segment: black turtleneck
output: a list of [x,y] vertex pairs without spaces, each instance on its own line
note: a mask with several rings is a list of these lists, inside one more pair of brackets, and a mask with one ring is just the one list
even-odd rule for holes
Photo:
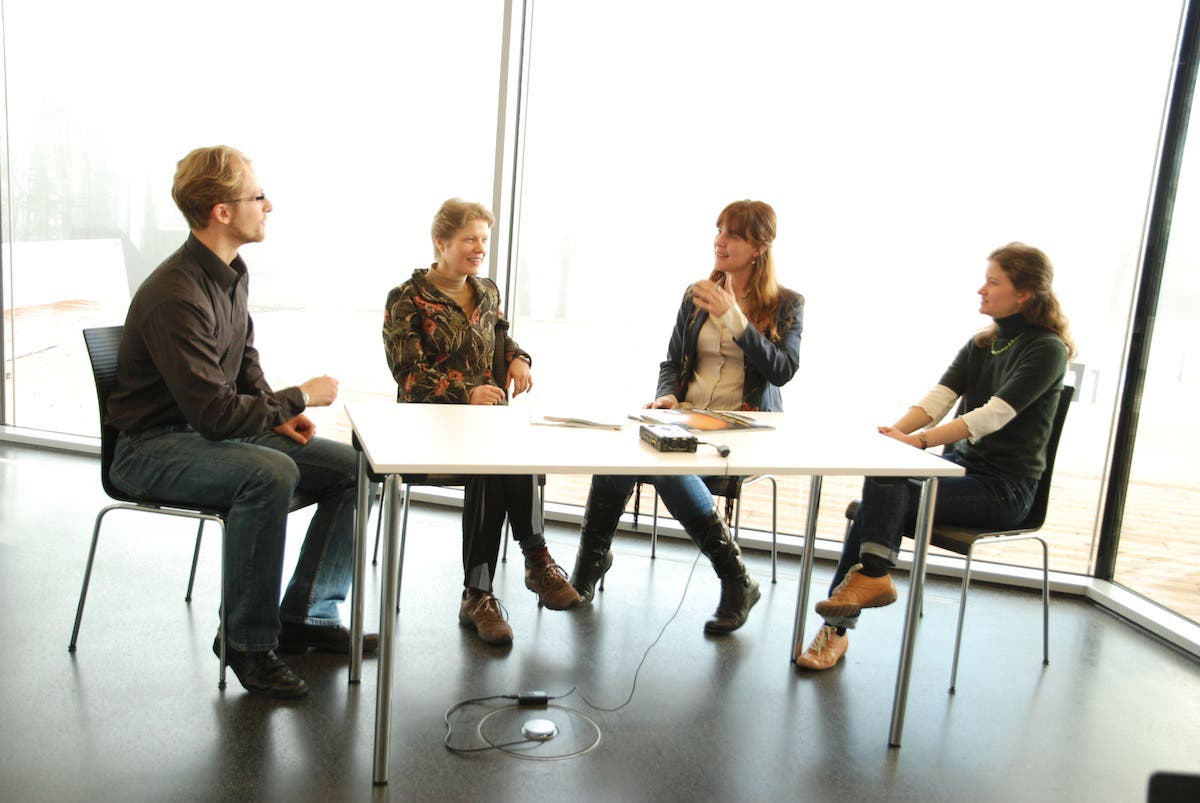
[[1038,478],[1044,469],[1046,447],[1066,366],[1066,348],[1062,340],[1051,331],[1029,324],[1020,313],[996,321],[998,332],[992,344],[980,346],[973,339],[964,345],[939,382],[964,397],[963,413],[985,405],[992,396],[1000,397],[1017,412],[1016,417],[1002,428],[973,442],[962,440],[954,447],[973,462],[982,464],[1002,475],[1014,478]]

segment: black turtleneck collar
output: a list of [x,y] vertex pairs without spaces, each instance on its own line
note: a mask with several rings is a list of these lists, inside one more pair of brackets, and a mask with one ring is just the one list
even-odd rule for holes
[[1018,312],[1010,316],[1000,319],[996,319],[998,337],[1008,339],[1015,337],[1030,328],[1030,324],[1026,320],[1022,313]]

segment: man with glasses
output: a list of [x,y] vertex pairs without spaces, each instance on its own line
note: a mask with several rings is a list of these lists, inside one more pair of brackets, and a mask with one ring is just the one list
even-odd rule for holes
[[[273,391],[260,366],[248,304],[248,273],[238,248],[264,239],[267,216],[272,208],[247,157],[231,147],[197,148],[178,163],[171,194],[191,228],[188,240],[143,282],[130,305],[119,350],[116,385],[108,400],[107,421],[121,431],[111,472],[113,483],[133,495],[227,509],[225,570],[227,662],[248,692],[279,698],[303,697],[309,688],[276,654],[316,649],[349,653],[350,632],[341,624],[338,603],[344,601],[351,579],[356,475],[355,452],[347,445],[315,437],[315,425],[302,413],[306,407],[330,405],[336,397],[339,383],[329,376],[314,377],[298,386]],[[298,490],[319,500],[291,579],[280,602],[286,522],[293,493]],[[376,649],[377,636],[366,637],[365,650]]]

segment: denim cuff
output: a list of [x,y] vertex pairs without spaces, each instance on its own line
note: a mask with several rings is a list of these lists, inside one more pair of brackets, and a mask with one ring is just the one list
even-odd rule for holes
[[894,549],[888,545],[868,541],[864,541],[860,548],[860,555],[870,554],[887,560],[890,566],[895,566],[899,555],[898,550]]

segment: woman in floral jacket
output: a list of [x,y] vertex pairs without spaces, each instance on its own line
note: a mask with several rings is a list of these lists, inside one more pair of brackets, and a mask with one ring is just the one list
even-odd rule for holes
[[[719,410],[782,410],[780,388],[797,372],[803,317],[803,296],[777,284],[772,247],[776,229],[775,211],[765,202],[745,200],[729,204],[719,215],[714,243],[714,267],[709,277],[688,287],[669,343],[667,359],[661,363],[656,399],[645,406],[656,408],[692,407]],[[760,596],[758,583],[747,570],[724,520],[717,513],[712,495],[699,476],[664,476],[651,478],[664,504],[712,563],[721,583],[721,596],[714,616],[704,625],[707,633],[724,634],[740,628]],[[611,542],[619,519],[639,479],[635,476],[593,476],[571,581],[583,601],[591,601],[597,583],[612,564]]]
[[[477,276],[484,262],[494,217],[484,206],[455,198],[444,202],[433,222],[432,237],[437,261],[428,269],[415,269],[411,278],[388,294],[382,333],[387,361],[397,385],[399,402],[496,405],[507,404],[507,386],[517,395],[532,389],[531,358],[509,337],[495,282]],[[526,560],[525,583],[546,607],[562,611],[575,603],[579,597],[545,547],[536,476],[475,475],[469,478],[465,490],[463,520],[464,589],[459,616],[462,625],[475,629],[481,639],[494,645],[512,642],[512,630],[492,589],[506,514]]]

